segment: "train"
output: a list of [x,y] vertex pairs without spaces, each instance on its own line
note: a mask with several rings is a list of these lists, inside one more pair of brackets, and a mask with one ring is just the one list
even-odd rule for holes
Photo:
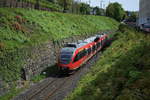
[[108,39],[108,34],[101,34],[103,35],[99,35],[93,36],[84,40],[79,40],[78,42],[72,43],[68,43],[64,45],[64,46],[60,51],[58,59],[58,66],[59,70],[64,71],[69,73],[74,71],[78,69],[97,53],[97,52],[101,50],[106,43]]

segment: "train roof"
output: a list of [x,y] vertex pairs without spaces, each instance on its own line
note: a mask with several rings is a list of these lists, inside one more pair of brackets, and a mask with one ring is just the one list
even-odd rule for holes
[[98,35],[88,38],[87,39],[82,41],[82,40],[77,41],[79,42],[71,43],[67,43],[64,48],[62,48],[61,52],[73,52],[77,49],[87,44],[92,42],[98,37],[99,38],[103,36],[104,35]]

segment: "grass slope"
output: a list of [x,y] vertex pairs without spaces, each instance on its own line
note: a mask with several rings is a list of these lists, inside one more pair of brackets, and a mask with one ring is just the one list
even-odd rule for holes
[[0,48],[7,48],[11,49],[21,47],[27,45],[33,44],[37,44],[50,40],[57,40],[75,35],[79,35],[88,34],[103,30],[107,30],[116,29],[118,24],[117,22],[112,19],[106,17],[92,16],[84,16],[80,15],[66,14],[54,12],[50,13],[51,12],[32,10],[19,9],[11,8],[0,8],[0,17],[1,15],[0,22]]
[[107,48],[106,52],[105,50],[101,58],[87,75],[84,77],[82,79],[79,83],[79,85],[75,91],[67,98],[64,100],[117,100],[149,100],[150,92],[150,62],[150,36],[136,31],[135,30],[125,26],[120,26],[121,32],[119,32],[115,35],[116,39],[109,48]]
[[[45,8],[49,8],[53,11],[62,11],[63,9],[61,6],[55,3],[53,3],[47,0],[39,0],[39,4],[40,6]],[[31,2],[29,3],[36,4],[37,2],[37,0],[21,0],[25,2]]]
[[30,47],[35,47],[44,43],[51,40],[54,41],[69,37],[76,35],[81,35],[92,34],[99,31],[117,29],[119,23],[112,19],[106,17],[94,16],[86,16],[80,15],[66,14],[55,12],[51,12],[32,10],[17,8],[0,8],[0,80],[2,80],[6,83],[2,86],[7,88],[13,81],[14,88],[16,83],[16,80],[20,79],[21,75],[21,69],[26,63],[25,59],[26,59],[32,56],[31,52],[32,48]]

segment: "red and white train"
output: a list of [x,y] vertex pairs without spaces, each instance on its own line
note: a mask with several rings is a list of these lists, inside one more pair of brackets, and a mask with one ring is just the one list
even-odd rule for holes
[[100,51],[106,42],[108,37],[107,33],[102,35],[97,35],[93,37],[91,37],[83,41],[80,41],[76,43],[70,43],[66,44],[64,48],[61,49],[59,56],[58,63],[58,67],[62,70],[69,71],[73,71],[77,69],[83,65],[85,63],[94,55],[99,51]]

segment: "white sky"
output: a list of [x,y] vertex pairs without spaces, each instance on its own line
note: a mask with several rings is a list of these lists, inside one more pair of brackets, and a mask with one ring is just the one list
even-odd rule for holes
[[[109,1],[112,2],[119,2],[121,5],[122,3],[122,5],[125,10],[134,11],[138,11],[139,9],[139,0],[103,0],[105,2],[103,2],[103,6],[104,8],[107,7],[108,3],[109,5]],[[100,5],[100,1],[102,1],[102,0],[82,0],[80,1],[89,3],[89,1],[91,1],[91,6],[99,6],[100,8],[101,3]],[[79,1],[81,0],[77,0]]]

